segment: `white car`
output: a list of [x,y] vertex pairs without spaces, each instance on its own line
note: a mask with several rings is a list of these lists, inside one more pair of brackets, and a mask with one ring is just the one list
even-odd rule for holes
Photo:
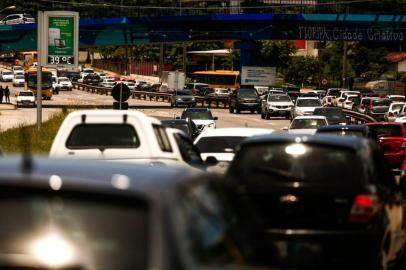
[[81,77],[84,77],[90,74],[93,74],[94,72],[95,71],[91,68],[83,68],[82,72],[80,73]]
[[24,70],[22,66],[20,66],[16,65],[18,66],[14,66],[13,65],[12,70],[14,76],[17,75],[24,75]]
[[286,117],[284,118],[289,119],[291,110],[294,105],[292,101],[288,95],[284,94],[268,94],[267,98],[262,100],[261,103],[261,118],[264,119],[269,119],[271,115]]
[[135,91],[136,89],[135,81],[130,80],[126,81],[127,80],[121,82],[125,84],[126,84],[130,90],[131,91]]
[[184,164],[177,159],[177,155],[174,151],[176,145],[172,144],[166,129],[158,119],[152,118],[147,116],[141,112],[137,111],[101,110],[83,110],[71,112],[65,119],[60,127],[52,144],[50,152],[49,158],[101,160],[121,162],[128,162],[146,164],[153,166],[181,166]]
[[31,107],[35,107],[36,105],[36,99],[33,92],[31,91],[20,91],[17,96],[16,99],[17,107],[24,107],[26,106]]
[[188,135],[181,130],[176,128],[171,128],[167,127],[166,130],[172,145],[174,145],[173,150],[176,160],[180,163],[182,167],[185,167],[193,171],[199,172],[206,171],[206,166],[201,156],[199,151],[193,143]]
[[100,84],[100,86],[109,88],[113,88],[115,86],[116,82],[114,79],[110,78],[106,78],[105,80],[104,78]]
[[356,95],[360,97],[361,95],[359,91],[353,91],[345,90],[340,92],[340,96],[339,97],[335,99],[335,103],[334,105],[338,107],[343,107],[343,103],[346,99],[346,96],[351,95]]
[[25,82],[25,77],[22,73],[22,75],[20,74],[18,74],[14,76],[12,83],[12,85],[16,87],[20,87],[24,86]]
[[403,109],[406,104],[406,102],[394,102],[392,103],[391,103],[387,112],[385,112],[384,119],[385,121],[390,122],[394,122],[397,117],[402,113]]
[[22,14],[12,14],[8,15],[3,19],[1,21],[2,24],[8,24],[6,25],[16,24],[35,23],[35,18],[28,14],[24,13]]
[[298,97],[296,100],[295,106],[291,109],[291,119],[293,119],[298,116],[311,115],[313,115],[315,108],[323,107],[322,106],[322,105],[319,98],[315,97]]
[[354,108],[360,104],[360,96],[358,95],[354,95],[350,94],[345,96],[345,100],[342,103],[342,107],[345,109],[352,110],[356,109]]
[[369,107],[371,99],[373,99],[373,97],[363,97],[360,102],[360,106],[359,104],[357,111],[360,113],[366,113],[368,107]]
[[191,108],[187,108],[183,111],[181,116],[180,119],[191,119],[197,127],[198,131],[202,131],[206,129],[215,129],[216,125],[215,120],[219,120],[218,119],[217,117],[213,117],[210,109],[208,108],[193,107]]
[[329,125],[325,116],[311,115],[313,116],[299,116],[293,119],[289,128],[285,127],[282,129],[288,131],[288,133],[311,134],[309,135],[315,134],[317,130],[319,127]]
[[107,75],[105,73],[101,72],[96,72],[97,75],[99,75],[100,79],[103,80],[107,78]]
[[54,92],[58,92],[63,90],[72,91],[73,85],[72,87],[72,82],[66,77],[58,77],[55,83],[53,83],[53,88]]
[[12,71],[4,70],[2,70],[0,76],[1,81],[6,82],[12,82],[13,78],[14,80],[14,75]]
[[214,157],[218,162],[217,164],[208,168],[208,171],[215,172],[224,173],[228,167],[230,162],[233,160],[236,146],[246,138],[257,135],[269,134],[275,131],[271,129],[251,128],[220,128],[218,129],[209,129],[204,131],[195,139],[194,143],[199,150],[201,154],[202,159],[206,161],[208,157]]
[[322,100],[323,107],[324,106],[333,106],[337,103],[336,102],[335,100],[340,96],[340,92],[348,89],[334,88],[329,88],[326,93],[326,94]]
[[406,102],[406,97],[403,95],[388,95],[387,98],[388,98],[394,102]]

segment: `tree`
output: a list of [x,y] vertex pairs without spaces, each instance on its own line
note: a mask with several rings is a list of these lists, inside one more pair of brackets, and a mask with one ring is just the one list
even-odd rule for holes
[[317,57],[307,56],[292,56],[290,65],[284,70],[285,80],[297,84],[307,83],[310,84],[314,82],[318,78],[319,70],[319,65],[320,67],[319,61]]
[[274,66],[280,69],[286,69],[289,65],[291,60],[291,56],[296,52],[296,49],[291,41],[262,41],[262,47],[260,52],[261,58],[258,64],[266,66]]

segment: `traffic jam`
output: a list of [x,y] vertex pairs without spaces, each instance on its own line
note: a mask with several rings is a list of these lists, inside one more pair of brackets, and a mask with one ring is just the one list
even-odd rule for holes
[[[279,88],[269,87],[211,88],[204,82],[185,84],[182,89],[171,91],[171,85],[151,84],[126,78],[109,77],[86,67],[80,74],[66,74],[53,78],[50,70],[49,86],[55,96],[74,89],[73,84],[94,84],[107,89],[124,82],[132,92],[161,92],[163,87],[169,95],[169,108],[182,107],[182,114],[172,119],[156,119],[136,110],[72,110],[64,119],[53,141],[48,158],[25,153],[22,158],[5,155],[0,159],[0,212],[7,217],[0,222],[1,232],[2,265],[6,268],[39,269],[106,269],[116,268],[193,269],[198,267],[268,269],[404,269],[406,265],[406,164],[405,160],[406,134],[406,96],[368,93],[338,88],[302,91],[297,86],[286,84]],[[210,107],[196,105],[196,98],[207,97],[225,102],[230,115],[252,113],[263,122],[289,120],[290,125],[281,129],[240,127],[216,128],[217,118]],[[36,106],[36,79],[29,89],[19,91],[16,107]],[[0,74],[0,81],[11,81],[15,88],[22,69],[16,66]],[[30,86],[30,76],[25,73],[26,85]]]

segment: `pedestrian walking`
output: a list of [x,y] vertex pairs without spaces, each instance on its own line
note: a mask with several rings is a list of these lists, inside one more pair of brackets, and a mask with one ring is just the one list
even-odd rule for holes
[[2,103],[3,99],[3,97],[4,91],[2,86],[0,86],[0,103]]
[[10,91],[7,85],[6,88],[4,90],[5,99],[5,103],[10,103]]

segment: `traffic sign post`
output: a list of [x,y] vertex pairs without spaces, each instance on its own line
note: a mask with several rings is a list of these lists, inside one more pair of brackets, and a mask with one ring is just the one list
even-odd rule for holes
[[41,41],[41,48],[43,53],[40,60],[41,66],[52,67],[77,67],[78,65],[79,28],[79,12],[61,11],[45,11],[43,14],[43,29],[45,29],[42,34]]
[[119,83],[114,86],[111,92],[112,97],[118,102],[114,102],[113,105],[113,109],[123,110],[127,110],[128,108],[128,103],[124,101],[127,101],[131,94],[131,92],[129,88],[126,84],[122,83]]

